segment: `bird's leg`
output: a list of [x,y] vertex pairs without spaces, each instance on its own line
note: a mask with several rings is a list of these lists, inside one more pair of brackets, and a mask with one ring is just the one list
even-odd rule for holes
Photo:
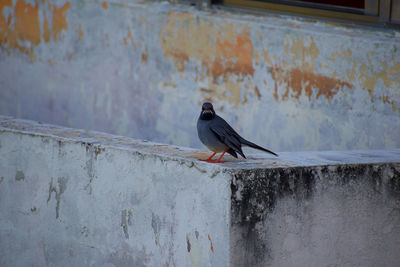
[[220,157],[216,160],[208,160],[208,162],[213,163],[222,163],[225,161],[221,161],[221,159],[228,150],[229,149],[225,150],[224,150]]
[[205,159],[198,159],[201,161],[207,161],[207,162],[211,160],[212,158],[217,152],[214,152],[209,158]]
[[215,163],[220,163],[221,162],[222,164],[223,160],[222,162],[221,159],[227,151],[228,150],[224,150],[220,157],[219,157]]

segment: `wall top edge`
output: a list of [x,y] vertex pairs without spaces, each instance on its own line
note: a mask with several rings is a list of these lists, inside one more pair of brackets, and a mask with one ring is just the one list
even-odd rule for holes
[[157,156],[167,160],[173,160],[184,161],[189,167],[210,166],[220,171],[231,171],[255,169],[272,169],[338,165],[361,164],[378,164],[389,163],[400,164],[400,149],[380,150],[359,150],[337,151],[312,151],[290,152],[277,152],[279,157],[246,148],[245,152],[247,159],[240,158],[236,159],[230,156],[224,156],[225,163],[216,164],[206,163],[198,160],[206,158],[212,153],[208,151],[166,144],[157,143],[145,140],[141,140],[94,131],[88,130],[69,128],[61,126],[4,116],[0,116],[0,135],[7,133],[14,133],[22,135],[30,135],[36,137],[54,139],[58,141],[65,142],[79,143],[83,145],[95,146],[99,148],[106,147],[129,151],[146,156]]

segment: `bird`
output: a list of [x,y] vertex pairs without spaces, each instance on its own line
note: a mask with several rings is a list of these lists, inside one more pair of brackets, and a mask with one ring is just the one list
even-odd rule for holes
[[[255,144],[245,139],[238,134],[224,119],[217,115],[211,103],[205,102],[202,106],[202,110],[197,122],[197,130],[199,139],[204,145],[214,153],[208,159],[200,159],[201,161],[205,161],[211,163],[222,163],[221,159],[226,152],[237,158],[239,153],[244,158],[246,158],[242,150],[242,145],[248,146],[271,154],[278,157],[276,153]],[[220,152],[223,152],[217,160],[213,160],[214,155]]]

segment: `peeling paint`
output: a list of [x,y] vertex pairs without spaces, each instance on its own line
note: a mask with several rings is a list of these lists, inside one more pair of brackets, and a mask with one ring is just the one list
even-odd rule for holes
[[274,94],[274,99],[279,100],[278,91],[278,85],[287,84],[286,88],[282,94],[280,100],[284,101],[290,98],[294,98],[299,99],[302,94],[304,94],[308,97],[309,101],[315,89],[317,91],[315,95],[317,99],[321,96],[325,96],[329,103],[337,93],[346,86],[347,88],[351,89],[353,88],[350,83],[323,75],[305,71],[299,68],[296,68],[286,71],[277,67],[272,67],[271,70],[272,76],[275,81]]
[[[149,2],[144,6],[133,3],[119,4],[106,0],[90,4],[64,0],[57,1],[5,0],[0,2],[0,43],[3,60],[3,73],[2,108],[5,114],[77,127],[85,125],[89,128],[102,130],[122,135],[187,146],[201,147],[192,124],[194,115],[193,106],[207,100],[219,103],[219,112],[237,128],[256,142],[267,142],[278,150],[300,150],[376,148],[393,148],[399,145],[397,115],[400,111],[399,38],[395,31],[370,30],[362,27],[340,27],[318,22],[307,23],[286,18],[258,17],[237,14],[199,11],[190,7],[153,4]],[[53,28],[53,15],[55,6],[60,9],[58,26],[69,28],[56,32]],[[20,49],[11,46],[14,37],[16,46],[24,50],[24,61],[20,60]],[[33,30],[25,31],[25,21],[29,21]],[[291,130],[296,121],[299,126],[296,133]],[[172,108],[181,106],[178,112],[171,113]],[[104,26],[97,29],[94,19]],[[22,90],[32,83],[32,90]],[[105,1],[109,7],[106,11],[102,6]],[[132,102],[148,103],[137,106]],[[189,124],[177,123],[188,120]]]
[[[16,50],[29,55],[32,60],[36,59],[32,50],[41,43],[41,39],[42,37],[45,43],[50,42],[50,36],[53,35],[53,40],[57,41],[62,31],[69,29],[66,20],[66,13],[69,9],[71,3],[67,2],[59,8],[54,4],[48,3],[48,9],[45,9],[45,0],[40,3],[31,4],[23,0],[17,0],[14,7],[11,1],[2,1],[0,4],[0,46],[7,49],[8,53],[12,50]],[[52,27],[50,30],[48,21],[48,17],[52,18]],[[7,12],[7,17],[3,16],[5,9],[11,10],[11,12]],[[40,16],[43,16],[43,22],[42,29],[41,31]],[[39,12],[40,8],[44,11]],[[48,10],[52,11],[49,15]]]
[[202,250],[203,246],[201,240],[200,240],[198,231],[196,229],[195,234],[195,238],[190,239],[191,234],[188,233],[186,236],[186,246],[192,266],[202,266],[203,259],[202,258]]
[[[390,88],[397,89],[400,84],[400,62],[390,62],[390,67],[387,62],[381,61],[380,63],[383,70],[381,71],[374,71],[375,67],[373,63],[368,59],[368,66],[365,62],[361,62],[360,67],[360,82],[363,89],[367,90],[373,103],[375,95],[374,91],[378,82],[381,80],[386,88]],[[398,108],[396,106],[397,104],[395,100],[389,100],[387,96],[381,96],[384,102],[392,105],[394,112],[396,109],[400,109],[400,104]]]
[[[315,62],[320,53],[312,35],[308,41],[303,36],[297,40],[287,37],[284,45],[285,59],[279,59],[280,63],[273,63],[266,49],[264,52],[264,58],[267,63],[271,64],[271,76],[274,81],[274,89],[273,96],[276,101],[285,101],[291,98],[299,99],[304,94],[310,101],[313,94],[317,100],[321,96],[323,96],[330,102],[337,93],[345,88],[350,90],[353,89],[353,85],[347,81],[331,77],[317,73]],[[280,93],[279,88],[284,88]],[[297,67],[289,67],[294,65]]]
[[67,2],[59,8],[58,9],[56,5],[53,5],[53,16],[52,25],[53,35],[54,41],[57,41],[62,31],[68,29],[68,25],[66,19],[66,13],[69,9],[71,3]]
[[172,61],[176,69],[180,72],[185,72],[185,64],[192,61],[199,65],[197,79],[207,81],[209,87],[212,91],[210,97],[215,97],[224,98],[226,94],[234,103],[239,103],[242,89],[239,83],[247,77],[254,75],[253,58],[253,44],[250,37],[250,32],[248,27],[235,27],[235,24],[223,21],[217,26],[210,24],[206,21],[189,13],[169,12],[167,22],[160,33],[160,40],[161,46],[166,57]]
[[248,75],[253,75],[254,71],[252,60],[253,46],[248,28],[244,27],[240,29],[225,21],[218,26],[209,24],[208,22],[189,13],[169,12],[167,22],[160,33],[160,40],[162,48],[167,58],[172,60],[177,70],[181,72],[185,70],[185,63],[191,59],[199,61],[202,67],[206,69],[205,74],[213,79],[213,83],[217,83],[220,77],[226,80],[231,74],[241,78]]

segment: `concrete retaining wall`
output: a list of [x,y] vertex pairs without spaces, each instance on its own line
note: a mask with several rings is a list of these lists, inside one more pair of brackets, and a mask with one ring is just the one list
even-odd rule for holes
[[0,2],[0,114],[78,128],[89,129],[160,142],[192,147],[202,147],[196,136],[195,124],[203,101],[212,100],[217,111],[245,136],[262,145],[280,151],[368,149],[391,149],[400,147],[400,35],[398,30],[368,27],[353,24],[349,25],[268,14],[257,16],[242,12],[230,12],[214,8],[201,11],[194,7],[158,1],[70,1],[66,0],[44,1],[13,0]]
[[0,266],[290,266],[397,266],[400,244],[400,150],[368,151],[280,153],[280,158],[272,158],[265,154],[249,154],[248,160],[226,157],[227,162],[223,164],[211,164],[197,161],[208,154],[203,151],[159,144],[100,133],[66,128],[0,116]]

